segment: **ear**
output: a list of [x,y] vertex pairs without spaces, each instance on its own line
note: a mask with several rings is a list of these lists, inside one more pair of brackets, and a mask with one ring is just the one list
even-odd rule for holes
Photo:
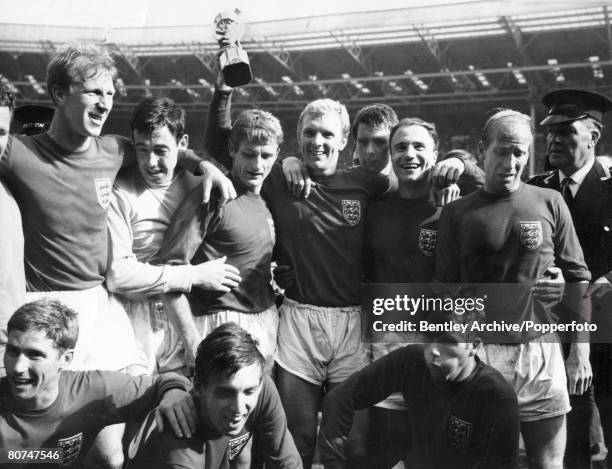
[[471,356],[477,355],[476,354],[482,345],[482,339],[479,337],[477,337],[473,339],[472,344],[472,349],[470,353],[470,357]]
[[57,105],[62,105],[65,100],[68,94],[68,90],[64,90],[63,88],[58,85],[53,85],[51,90],[50,92],[52,99]]
[[238,151],[234,147],[233,143],[229,142],[229,154],[232,160],[236,158],[235,157]]
[[61,363],[60,369],[63,369],[67,367],[72,363],[74,355],[74,351],[72,348],[61,353],[60,359]]
[[600,130],[596,128],[592,128],[590,131],[591,135],[591,140],[590,144],[593,149],[596,145],[601,135],[601,134]]
[[340,151],[344,150],[348,142],[348,136],[345,136],[341,141],[340,145],[339,147]]
[[478,143],[478,151],[482,161],[484,161],[485,149],[484,143],[481,139]]
[[433,152],[434,157],[433,160],[433,161],[434,166],[437,162],[438,156],[438,152],[437,150]]
[[183,134],[183,136],[179,139],[178,144],[179,153],[180,152],[185,152],[188,148],[189,137],[188,134]]

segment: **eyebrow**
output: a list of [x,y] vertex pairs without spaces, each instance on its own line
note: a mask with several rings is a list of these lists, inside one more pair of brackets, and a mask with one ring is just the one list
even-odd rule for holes
[[19,347],[9,343],[7,343],[6,346],[6,350],[17,352],[17,351],[26,354],[46,355],[46,353],[42,351],[37,349],[27,348],[23,348],[23,349]]

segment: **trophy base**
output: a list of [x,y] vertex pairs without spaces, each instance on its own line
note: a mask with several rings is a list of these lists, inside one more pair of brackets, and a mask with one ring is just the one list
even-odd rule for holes
[[250,83],[253,77],[251,71],[247,54],[242,48],[235,46],[228,47],[225,47],[219,59],[225,83],[231,87],[241,86]]
[[248,63],[242,62],[238,62],[226,65],[222,70],[225,83],[231,87],[235,87],[245,85],[250,83],[252,79],[251,69]]

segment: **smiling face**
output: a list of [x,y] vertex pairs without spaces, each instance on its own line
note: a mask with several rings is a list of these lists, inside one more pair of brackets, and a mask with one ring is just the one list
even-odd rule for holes
[[233,160],[231,173],[234,179],[242,183],[249,192],[259,194],[264,181],[270,172],[277,158],[279,150],[279,146],[274,142],[262,144],[242,140],[237,151],[231,150],[230,154]]
[[347,142],[347,138],[344,134],[341,120],[338,114],[332,112],[328,112],[321,115],[306,114],[303,118],[301,125],[298,132],[298,142],[301,154],[305,163],[310,171],[311,175],[331,175],[335,173],[340,152],[345,148]]
[[111,72],[101,71],[96,74],[72,83],[67,90],[62,90],[59,86],[55,86],[54,91],[55,100],[58,105],[59,115],[64,119],[69,130],[75,135],[82,137],[95,137],[100,135],[103,126],[113,106],[113,98],[115,91]]
[[418,182],[426,182],[429,174],[429,170],[436,164],[438,152],[435,147],[435,143],[431,135],[427,129],[419,125],[409,125],[398,128],[393,137],[391,143],[391,158],[394,170],[400,184],[410,184]]
[[139,171],[147,185],[154,187],[160,187],[167,186],[172,181],[178,158],[179,153],[185,151],[188,145],[188,138],[185,134],[177,141],[175,137],[166,126],[154,130],[150,135],[144,132],[133,131],[133,140],[136,151],[137,160]]
[[233,375],[221,377],[208,377],[208,382],[200,386],[199,392],[201,409],[211,423],[221,434],[229,436],[236,436],[240,434],[247,420],[257,403],[262,384],[263,371],[260,363],[254,363],[248,366],[241,368]]
[[492,134],[487,145],[481,144],[481,149],[484,153],[485,191],[494,194],[510,193],[518,189],[521,179],[521,175],[527,163],[533,142],[533,137],[530,129],[526,124],[508,119],[497,123],[496,127],[491,130]]
[[460,382],[469,376],[475,367],[476,362],[474,357],[476,350],[472,343],[458,342],[456,337],[452,335],[446,336],[445,334],[443,342],[432,342],[425,345],[424,350],[425,360],[430,373],[433,379],[438,382]]
[[13,329],[9,334],[4,359],[4,364],[9,385],[13,398],[26,408],[34,410],[44,409],[53,403],[58,394],[58,385],[60,373],[72,360],[72,350],[61,352],[42,330],[32,330],[25,332]]
[[360,122],[357,129],[355,155],[359,160],[360,166],[367,171],[374,174],[380,173],[388,167],[390,159],[389,144],[390,129],[386,125],[376,126],[370,126]]
[[599,132],[593,128],[589,126],[585,119],[551,125],[547,127],[548,132],[546,140],[547,144],[547,154],[550,162],[553,167],[560,170],[565,174],[569,176],[591,162],[595,156],[595,146],[599,137]]

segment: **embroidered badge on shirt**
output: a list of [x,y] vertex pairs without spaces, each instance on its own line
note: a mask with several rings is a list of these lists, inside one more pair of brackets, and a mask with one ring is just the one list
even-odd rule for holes
[[418,244],[419,248],[423,254],[429,257],[433,256],[435,253],[437,237],[437,230],[432,230],[420,228],[419,235]]
[[60,465],[69,465],[73,463],[77,458],[80,452],[82,444],[83,438],[83,434],[82,432],[72,436],[58,440],[58,447],[60,450]]
[[97,198],[99,204],[105,211],[110,206],[112,186],[110,179],[104,178],[102,179],[96,179],[94,180]]
[[457,448],[465,448],[469,443],[471,436],[473,424],[469,422],[460,419],[451,414],[448,419],[446,425],[446,433],[449,438],[452,445]]
[[227,453],[228,455],[228,459],[231,461],[237,456],[246,445],[250,438],[251,434],[252,433],[248,432],[240,436],[229,440]]
[[543,241],[543,230],[542,225],[540,221],[520,221],[520,245],[528,250],[532,251],[540,247]]
[[353,226],[357,225],[360,221],[361,217],[361,201],[357,200],[342,200],[342,211],[344,219],[348,222],[349,225]]

